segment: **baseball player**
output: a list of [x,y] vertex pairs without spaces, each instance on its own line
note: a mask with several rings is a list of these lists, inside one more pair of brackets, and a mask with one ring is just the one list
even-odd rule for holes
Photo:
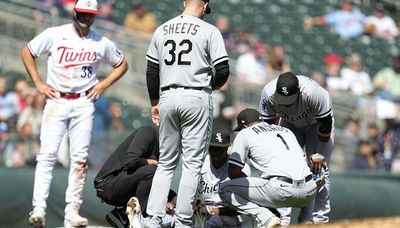
[[[164,216],[167,196],[174,171],[182,153],[183,168],[178,193],[176,209],[176,227],[190,227],[192,223],[193,206],[202,163],[208,148],[211,132],[213,112],[211,93],[212,89],[218,89],[225,84],[229,76],[229,70],[228,57],[220,31],[214,26],[202,20],[206,14],[210,13],[209,0],[183,0],[184,10],[182,14],[166,22],[157,28],[152,38],[147,54],[147,86],[151,103],[152,122],[160,126],[160,158],[151,189],[147,210],[148,214],[152,216],[148,227],[160,227],[160,217]],[[215,75],[213,75],[213,65],[215,69]]]
[[[104,165],[99,171],[94,180],[94,185],[97,196],[109,205],[117,206],[111,212],[106,215],[106,221],[114,227],[128,227],[127,211],[133,212],[140,211],[141,217],[147,217],[146,211],[148,197],[159,156],[159,138],[157,128],[149,126],[143,126],[131,133],[115,150],[106,161]],[[169,203],[175,197],[176,193],[171,190],[168,198]],[[130,209],[127,202],[132,202],[136,205],[134,209]],[[170,216],[166,216],[163,220],[164,225],[171,219]]]
[[[298,143],[294,134],[288,129],[284,127],[276,125],[271,125],[261,120],[259,112],[254,109],[244,109],[237,117],[238,126],[234,130],[239,131],[233,143],[231,154],[229,158],[229,179],[220,185],[219,194],[224,203],[226,203],[241,213],[253,215],[259,227],[280,227],[280,219],[268,208],[293,207],[303,207],[310,203],[315,197],[317,190],[317,186],[312,177],[312,173],[304,157],[304,152]],[[249,158],[255,169],[259,171],[261,177],[250,177],[241,171]]]
[[[71,162],[66,193],[66,202],[64,222],[65,227],[78,226],[84,226],[88,224],[87,218],[81,217],[78,213],[82,200],[82,196],[87,170],[87,160],[94,115],[94,102],[101,94],[127,71],[128,63],[113,42],[90,29],[98,12],[97,0],[78,0],[74,9],[73,23],[49,28],[44,31],[30,41],[22,50],[22,58],[27,71],[39,93],[47,98],[42,120],[41,135],[41,148],[37,158],[33,195],[33,210],[30,214],[29,224],[39,227],[44,226],[45,220],[46,201],[48,197],[56,155],[64,134],[67,130],[70,141],[70,158]],[[42,81],[36,66],[36,59],[42,54],[48,54],[47,83]],[[99,82],[96,76],[100,62],[108,63],[114,68],[105,80]]]
[[[329,189],[329,177],[328,166],[332,150],[333,142],[333,116],[332,105],[329,93],[310,78],[303,76],[297,76],[290,72],[287,72],[282,74],[276,79],[267,84],[263,89],[260,99],[259,108],[262,118],[269,123],[273,123],[277,114],[280,118],[280,125],[288,128],[294,133],[301,147],[305,149],[312,170],[314,174],[319,175],[324,171],[325,179],[325,184],[319,191],[314,202],[306,208],[302,209],[298,218],[299,222],[327,223],[329,220],[328,213],[330,212]],[[309,210],[313,211],[313,216],[312,220],[308,219]],[[290,222],[290,212],[286,216],[285,221]],[[282,215],[286,214],[281,211]]]
[[[202,168],[200,181],[197,189],[199,204],[200,208],[196,209],[196,216],[201,220],[206,220],[198,222],[204,222],[204,224],[198,224],[196,219],[196,227],[241,227],[242,220],[237,211],[223,205],[218,193],[220,183],[228,179],[228,158],[229,156],[227,152],[230,145],[230,136],[229,132],[213,127],[209,149]],[[246,164],[243,169],[243,172],[250,176],[250,167]]]

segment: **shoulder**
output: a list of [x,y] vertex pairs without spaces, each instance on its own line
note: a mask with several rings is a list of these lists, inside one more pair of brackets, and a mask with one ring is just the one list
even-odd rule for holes
[[268,94],[269,96],[275,93],[276,89],[277,79],[275,79],[271,81],[265,85],[263,89],[264,93]]

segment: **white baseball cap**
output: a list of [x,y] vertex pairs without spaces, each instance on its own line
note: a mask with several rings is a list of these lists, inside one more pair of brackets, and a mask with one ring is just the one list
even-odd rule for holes
[[75,6],[74,10],[77,12],[85,13],[98,14],[98,5],[97,0],[78,0]]

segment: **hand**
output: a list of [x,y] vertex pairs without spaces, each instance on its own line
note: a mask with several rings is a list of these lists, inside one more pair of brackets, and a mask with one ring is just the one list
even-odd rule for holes
[[97,84],[90,89],[88,95],[87,93],[87,98],[91,100],[91,101],[95,101],[99,99],[98,98],[102,95],[105,90],[105,87],[103,87],[102,83],[99,83]]
[[175,205],[171,202],[167,202],[166,209],[166,213],[171,215],[172,214],[174,213],[174,209]]
[[217,217],[220,213],[220,209],[216,207],[209,206],[207,205],[206,207],[208,214],[213,215],[217,215]]
[[319,174],[322,168],[326,166],[325,160],[323,155],[319,154],[320,153],[316,153],[310,156],[310,160],[311,168],[310,166],[311,171],[315,174]]
[[46,84],[42,83],[40,83],[36,85],[36,88],[39,93],[40,94],[46,98],[54,99],[57,98],[57,94],[55,89]]
[[160,122],[159,113],[159,109],[158,105],[154,105],[156,106],[152,106],[151,109],[152,122],[157,126],[159,126]]
[[157,165],[158,164],[157,160],[151,159],[147,159],[148,164],[151,165]]

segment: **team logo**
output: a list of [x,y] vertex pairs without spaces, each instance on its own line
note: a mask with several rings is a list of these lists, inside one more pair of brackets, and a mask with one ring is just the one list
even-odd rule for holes
[[289,94],[289,90],[288,92],[287,87],[282,87],[282,93],[286,95],[286,96]]
[[221,134],[222,133],[217,133],[216,136],[216,140],[220,143],[224,142],[223,141]]
[[117,48],[115,49],[117,50],[115,50],[118,56],[120,56],[122,54],[120,50]]
[[91,1],[86,1],[86,5],[87,7],[91,7],[92,5]]

